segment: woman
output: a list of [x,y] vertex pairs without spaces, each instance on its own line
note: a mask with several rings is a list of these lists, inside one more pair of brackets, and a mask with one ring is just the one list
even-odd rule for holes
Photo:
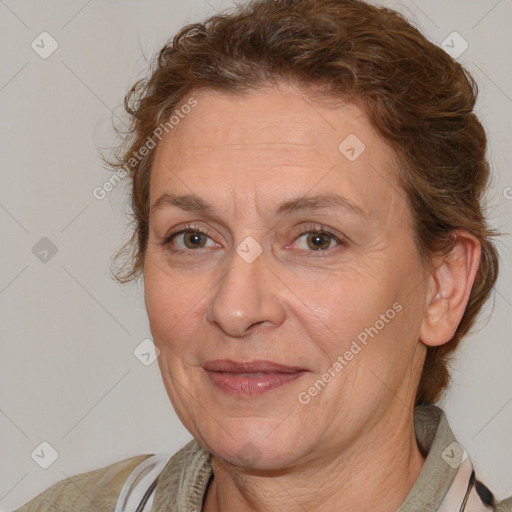
[[133,248],[130,267],[117,273],[121,283],[143,275],[146,306],[164,383],[176,413],[195,439],[172,457],[142,455],[59,483],[18,510],[282,511],[295,510],[397,511],[512,510],[511,499],[498,504],[487,487],[477,480],[467,453],[456,441],[441,410],[434,405],[450,381],[446,360],[473,324],[497,279],[498,261],[481,205],[489,173],[484,130],[473,112],[477,88],[466,70],[394,12],[355,0],[269,0],[240,6],[237,11],[185,27],[160,53],[150,79],[135,84],[126,100],[134,124],[113,169],[131,177],[135,231],[126,249]]

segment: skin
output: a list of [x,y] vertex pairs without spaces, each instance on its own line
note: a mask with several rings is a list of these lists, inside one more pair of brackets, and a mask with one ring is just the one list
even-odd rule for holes
[[[427,348],[449,341],[463,313],[480,259],[479,244],[471,235],[461,232],[451,254],[434,262],[433,268],[423,266],[415,245],[410,210],[393,172],[392,150],[376,132],[361,109],[351,102],[331,106],[313,101],[294,85],[284,83],[240,96],[210,91],[195,92],[197,106],[158,144],[153,165],[150,188],[151,206],[164,193],[197,195],[212,204],[213,212],[186,211],[171,204],[152,209],[144,271],[146,307],[154,340],[160,350],[159,363],[165,387],[178,416],[197,441],[212,454],[214,477],[204,504],[203,511],[313,511],[360,510],[395,511],[404,500],[425,462],[418,448],[413,427],[414,398]],[[255,360],[264,359],[308,370],[301,378],[258,397],[237,397],[226,394],[212,383],[202,366],[211,359]],[[308,390],[366,328],[374,325],[395,303],[403,307],[308,404],[299,403],[298,394]],[[359,214],[338,208],[297,211],[278,217],[273,213],[279,204],[302,195],[341,194],[361,209]],[[349,134],[355,134],[367,148],[352,162],[337,147]],[[262,253],[249,264],[235,250],[250,235],[262,247]],[[177,235],[164,247],[167,234],[181,230],[189,223],[205,233],[196,248],[184,235]],[[344,244],[327,235],[323,251],[315,250],[311,238],[324,228],[332,229]]]

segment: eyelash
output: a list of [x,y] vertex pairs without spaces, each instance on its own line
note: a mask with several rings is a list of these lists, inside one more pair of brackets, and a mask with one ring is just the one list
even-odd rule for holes
[[[212,239],[212,238],[208,230],[202,229],[197,225],[192,224],[188,224],[178,231],[172,232],[166,236],[161,245],[167,248],[174,253],[189,253],[200,252],[196,249],[174,249],[170,248],[171,241],[177,236],[191,232],[202,234]],[[347,245],[347,240],[330,228],[315,224],[310,224],[299,228],[293,228],[293,231],[296,235],[299,238],[306,234],[312,233],[319,234],[325,234],[330,236],[337,242],[338,246],[342,247]],[[320,257],[325,256],[325,253],[333,249],[334,248],[317,251],[311,250],[305,252],[311,252],[319,255],[314,257]]]

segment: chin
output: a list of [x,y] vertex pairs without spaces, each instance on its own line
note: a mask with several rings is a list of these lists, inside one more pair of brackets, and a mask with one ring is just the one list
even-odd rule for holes
[[302,436],[293,434],[289,429],[285,431],[276,427],[275,423],[263,425],[261,423],[255,428],[254,418],[246,418],[246,430],[238,421],[236,432],[227,425],[225,430],[220,427],[220,431],[196,437],[204,447],[216,457],[234,466],[247,469],[262,470],[278,470],[292,466],[297,458],[301,456],[297,449]]

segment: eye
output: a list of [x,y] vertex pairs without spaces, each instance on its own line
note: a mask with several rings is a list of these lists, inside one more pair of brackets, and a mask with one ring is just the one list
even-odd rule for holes
[[[182,229],[168,235],[162,243],[162,245],[169,248],[173,252],[188,252],[207,247],[218,246],[210,237],[208,233],[194,225],[187,225]],[[212,242],[207,246],[208,239]],[[177,245],[177,248],[172,247]]]
[[322,226],[314,225],[299,228],[295,230],[298,235],[299,249],[307,251],[317,251],[324,252],[338,245],[341,246],[346,245],[346,241],[339,235],[330,229]]

